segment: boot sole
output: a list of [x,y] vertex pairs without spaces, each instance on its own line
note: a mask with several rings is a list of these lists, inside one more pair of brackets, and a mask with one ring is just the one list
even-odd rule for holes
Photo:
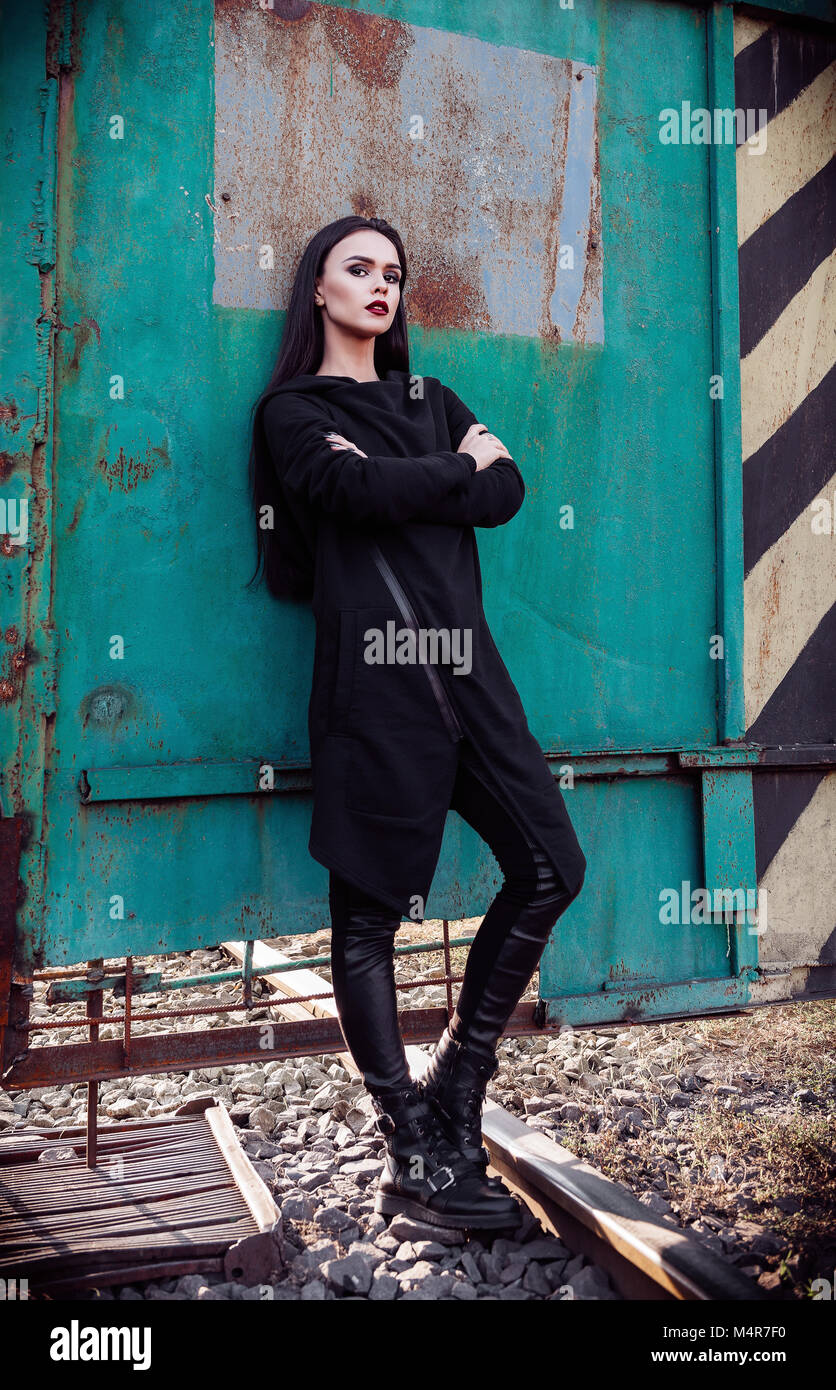
[[402,1196],[378,1192],[375,1199],[374,1209],[376,1213],[387,1216],[404,1215],[421,1223],[452,1229],[515,1229],[521,1222],[523,1213],[518,1209],[515,1215],[497,1213],[491,1216],[486,1215],[482,1217],[458,1215],[454,1212],[437,1212],[412,1199]]

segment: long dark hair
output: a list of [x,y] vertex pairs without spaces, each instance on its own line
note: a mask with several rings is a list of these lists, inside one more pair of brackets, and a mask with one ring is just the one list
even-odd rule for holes
[[[288,498],[274,469],[263,436],[260,407],[277,386],[300,375],[315,373],[323,359],[324,337],[321,310],[314,303],[315,279],[322,274],[324,263],[331,249],[348,235],[360,229],[372,229],[385,235],[395,246],[401,270],[401,292],[407,277],[406,257],[399,233],[383,218],[351,215],[327,224],[310,239],[300,259],[292,287],[278,356],[269,381],[251,408],[251,443],[249,459],[249,484],[255,519],[257,554],[256,568],[247,588],[264,576],[269,592],[276,598],[308,599],[312,596],[313,572],[310,551],[311,523],[298,504]],[[374,367],[381,378],[390,369],[409,371],[409,346],[404,302],[402,295],[389,328],[374,341]],[[265,529],[258,525],[262,507],[271,506],[275,524],[273,529]]]

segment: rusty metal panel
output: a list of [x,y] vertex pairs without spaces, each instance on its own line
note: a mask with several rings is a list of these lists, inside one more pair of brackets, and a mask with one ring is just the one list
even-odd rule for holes
[[[57,689],[46,757],[46,826],[41,905],[32,897],[19,918],[30,960],[42,965],[161,951],[317,927],[327,920],[326,872],[309,858],[306,713],[313,651],[313,616],[246,590],[254,553],[245,479],[248,409],[269,374],[290,273],[309,233],[331,217],[360,207],[392,217],[405,237],[412,273],[407,291],[414,369],[442,377],[506,436],[527,480],[527,507],[502,533],[479,537],[488,617],[536,735],[559,769],[561,755],[711,746],[716,738],[716,668],[704,651],[715,615],[714,410],[703,388],[713,364],[706,152],[658,144],[658,113],[676,89],[700,90],[706,79],[705,27],[687,6],[627,8],[617,44],[599,7],[508,9],[470,4],[452,16],[434,0],[420,0],[393,21],[380,6],[224,3],[119,11],[89,0],[79,5],[58,123],[58,257],[61,270],[55,370],[56,478],[51,604]],[[484,910],[497,886],[492,855],[450,816],[430,910],[452,918]],[[582,842],[593,843],[607,798],[585,786],[571,799]],[[606,873],[588,895],[591,923],[611,896]],[[268,797],[255,789],[262,762],[277,768],[279,791]],[[667,45],[664,72],[642,61],[651,41]]]
[[[309,859],[305,711],[313,651],[311,617],[244,590],[254,556],[244,475],[248,409],[270,371],[294,265],[310,232],[349,210],[387,215],[403,232],[411,265],[407,295],[414,369],[442,377],[506,436],[527,480],[527,507],[507,529],[479,538],[489,621],[553,770],[612,755],[617,772],[579,777],[570,805],[591,865],[588,888],[540,977],[555,1001],[581,996],[607,1021],[640,1003],[646,1014],[729,1007],[746,1000],[747,976],[730,973],[725,932],[658,932],[659,884],[699,879],[728,825],[702,814],[699,777],[668,766],[670,752],[713,749],[727,731],[717,716],[718,683],[740,676],[733,642],[722,677],[707,645],[718,624],[717,408],[710,398],[718,288],[711,248],[713,213],[719,209],[727,242],[730,211],[712,188],[711,150],[658,144],[658,113],[680,92],[698,98],[710,87],[705,10],[680,4],[503,7],[416,0],[391,17],[384,6],[233,0],[119,10],[82,0],[61,95],[46,89],[40,127],[57,147],[59,303],[44,321],[28,286],[40,390],[55,342],[55,492],[45,456],[34,475],[43,504],[29,610],[4,628],[10,661],[25,630],[28,673],[2,792],[32,823],[24,867],[34,887],[18,918],[29,965],[154,952],[321,926],[327,919],[325,871]],[[441,917],[484,910],[498,884],[490,854],[451,817],[430,907]],[[747,798],[729,860],[750,870],[751,807]],[[182,1063],[181,1042],[137,1052],[132,1067]],[[78,1075],[101,1046],[115,1075],[125,1061],[110,1041],[65,1057]],[[32,392],[33,444],[47,444],[45,395]],[[50,272],[48,214],[30,281]],[[277,795],[255,790],[263,761],[277,768]],[[732,606],[738,603],[734,565],[723,570]],[[741,517],[725,518],[728,558]]]
[[218,198],[213,303],[234,308],[285,308],[300,247],[321,225],[347,213],[385,210],[393,225],[409,229],[408,257],[415,270],[407,290],[411,322],[427,328],[539,337],[555,343],[604,341],[596,67],[587,63],[380,15],[323,4],[285,5],[262,11],[243,1],[217,5],[215,32],[215,182]]
[[19,891],[19,868],[23,820],[19,817],[0,817],[0,1074],[10,1059],[13,1048],[7,1047],[8,1032],[12,1013],[11,995],[15,941],[16,916]]
[[[43,880],[44,853],[43,794],[54,704],[54,634],[49,621],[51,594],[52,441],[50,428],[55,308],[55,186],[58,116],[58,75],[68,55],[60,18],[43,7],[6,7],[0,50],[4,117],[5,177],[3,189],[3,235],[0,239],[0,279],[3,289],[3,350],[0,356],[0,816],[9,822],[3,826],[4,900],[0,912],[14,914],[19,897],[31,918],[37,917]],[[17,964],[25,969],[31,940],[20,932],[12,950]],[[8,974],[12,960],[3,946],[0,1012],[8,1003]]]

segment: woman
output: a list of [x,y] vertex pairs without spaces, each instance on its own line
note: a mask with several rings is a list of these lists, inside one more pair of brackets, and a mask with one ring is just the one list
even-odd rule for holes
[[[520,472],[501,441],[440,380],[410,375],[403,293],[408,268],[400,236],[384,219],[349,216],[322,228],[307,245],[295,278],[277,365],[255,408],[251,478],[259,555],[272,594],[311,600],[316,622],[314,669],[308,716],[314,796],[309,853],[329,869],[333,987],[341,1029],[368,1088],[387,1149],[375,1210],[391,1216],[399,1211],[434,1225],[496,1229],[517,1224],[519,1206],[498,1178],[486,1176],[488,1156],[481,1143],[481,1114],[487,1082],[497,1069],[496,1045],[559,917],[581,889],[586,864],[560,794],[486,623],[475,526],[500,526],[517,514],[526,492]],[[422,920],[450,806],[482,835],[498,860],[505,879],[472,944],[457,1006],[420,1083],[410,1077],[398,1021],[392,946],[402,916]]]

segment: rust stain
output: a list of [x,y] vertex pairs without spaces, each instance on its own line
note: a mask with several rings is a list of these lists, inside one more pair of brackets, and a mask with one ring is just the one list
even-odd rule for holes
[[[571,97],[568,82],[554,127],[554,140],[552,146],[552,169],[558,171],[546,209],[544,245],[544,262],[546,267],[543,285],[543,304],[538,332],[545,345],[558,346],[561,341],[560,328],[552,320],[550,303],[556,289],[559,272],[558,261],[560,246],[560,216],[564,199],[566,154],[569,135]],[[560,65],[564,75],[571,75],[572,61],[566,60]]]
[[19,631],[16,625],[12,624],[5,631],[2,638],[10,645],[15,645],[19,640]]
[[759,656],[761,668],[770,658],[772,622],[778,618],[780,609],[780,594],[779,571],[783,561],[781,560],[771,568],[768,586],[765,594],[763,612],[766,619],[762,633],[760,645]]
[[405,61],[414,42],[409,26],[391,18],[327,6],[317,6],[318,15],[328,39],[333,45],[340,60],[348,66],[356,78],[367,86],[379,88],[395,87],[400,79]]
[[144,456],[128,456],[121,446],[115,460],[112,461],[105,457],[99,457],[96,465],[111,490],[117,485],[124,492],[131,492],[142,482],[151,478],[160,466],[171,467],[171,460],[166,449],[160,446],[149,446],[146,450]]
[[71,520],[67,527],[67,534],[73,534],[82,515],[84,510],[85,501],[85,497],[79,497],[76,502]]
[[[10,703],[18,697],[19,682],[17,678],[18,674],[24,671],[28,661],[28,657],[25,645],[12,652],[9,661],[9,666],[11,673],[11,677],[5,676],[0,681],[0,703]],[[9,627],[4,635],[5,641],[10,645],[19,640],[16,627]]]
[[478,264],[471,267],[471,274],[467,274],[434,245],[422,245],[422,238],[413,238],[414,256],[421,266],[414,278],[410,280],[405,293],[408,302],[410,319],[430,328],[441,328],[469,326],[474,329],[488,329],[492,322],[484,296]]
[[[22,451],[16,454],[12,454],[3,450],[0,454],[0,481],[6,481],[16,469],[19,460],[23,459],[27,465],[31,456]],[[21,471],[28,473],[28,467],[25,466]]]
[[72,355],[67,364],[68,372],[78,372],[81,352],[94,337],[98,346],[101,344],[101,330],[96,320],[87,317],[71,325],[59,324],[57,330],[72,331],[75,335]]
[[370,217],[381,215],[379,191],[354,191],[350,196],[351,214]]
[[[554,295],[562,275],[558,263],[571,112],[586,80],[592,88],[580,105],[586,121],[597,84],[596,71],[553,56],[543,60],[543,79],[550,87],[538,115],[547,122],[534,157],[522,140],[513,116],[518,105],[526,120],[527,105],[509,75],[507,111],[501,121],[477,85],[463,81],[475,59],[471,39],[450,34],[442,44],[435,30],[337,5],[274,0],[254,15],[251,0],[216,0],[216,16],[227,32],[226,62],[234,51],[236,67],[230,70],[222,186],[228,196],[214,210],[225,226],[216,283],[221,303],[262,298],[244,258],[254,243],[270,245],[276,252],[275,307],[286,304],[294,267],[292,249],[301,234],[312,234],[326,219],[325,212],[385,216],[407,237],[411,272],[404,292],[411,321],[430,328],[502,332],[503,317],[519,321],[518,309],[506,313],[496,279],[486,280],[483,264],[493,239],[504,248],[524,245],[529,261],[539,260],[527,328],[550,348],[569,337],[574,321],[578,342],[585,341],[600,312],[601,262],[601,210],[596,188],[587,206],[588,232],[575,250],[571,308],[562,308],[555,322]],[[281,149],[263,151],[269,168],[269,197],[256,190],[241,228],[236,228],[234,202],[253,162],[246,122],[234,117],[248,102],[240,73],[265,64],[273,75],[282,126]],[[513,172],[531,156],[536,183],[521,201]],[[468,202],[476,198],[487,226],[476,246]],[[598,134],[593,148],[584,148],[584,177],[598,176]],[[503,55],[485,47],[492,86]],[[421,116],[426,128],[406,131],[409,121]],[[319,182],[299,176],[307,169],[319,169]],[[536,211],[537,255],[527,245],[535,234]],[[392,135],[381,159],[381,136]],[[240,269],[230,258],[241,252]],[[446,233],[439,248],[439,227]]]
[[603,272],[601,243],[602,239],[601,189],[600,182],[600,150],[597,120],[595,126],[593,169],[591,184],[591,199],[589,228],[585,252],[583,289],[579,298],[572,334],[576,340],[585,342],[589,325],[587,316],[597,303],[596,286],[601,285]]
[[[321,7],[312,4],[310,0],[264,0],[255,6],[263,16],[265,21],[272,20],[281,24],[296,24],[314,17],[311,13]],[[235,32],[239,38],[243,39],[243,30],[238,23],[239,16],[246,21],[254,9],[253,0],[215,0],[214,6],[216,17],[223,13],[225,23]]]

